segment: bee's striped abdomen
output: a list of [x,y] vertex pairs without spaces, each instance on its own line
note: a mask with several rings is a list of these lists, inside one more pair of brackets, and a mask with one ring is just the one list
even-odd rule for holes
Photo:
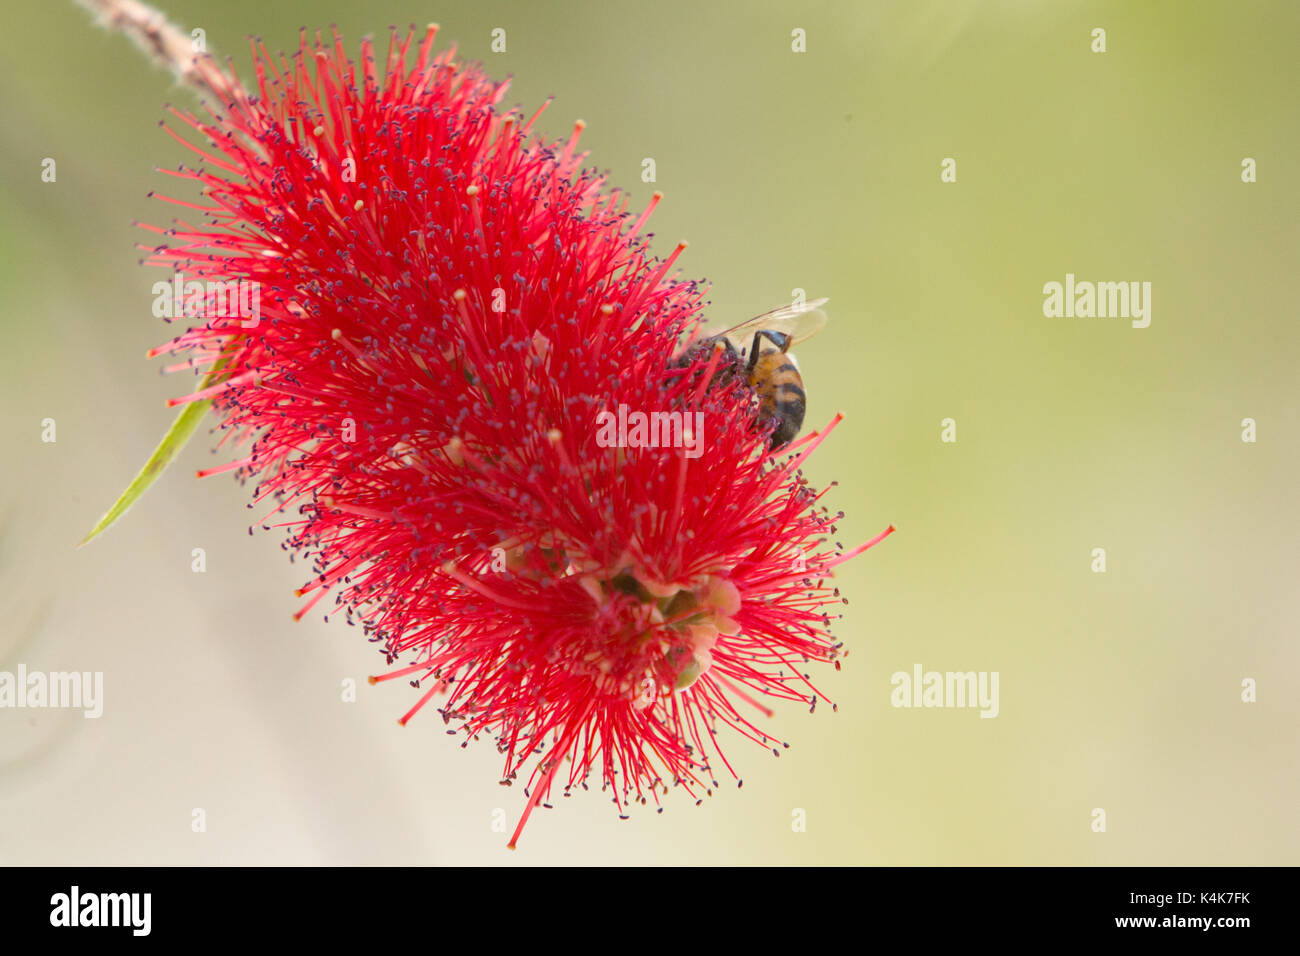
[[750,383],[758,394],[760,402],[760,417],[764,420],[777,419],[777,425],[772,435],[772,447],[777,448],[791,441],[801,429],[806,411],[806,394],[801,376],[796,366],[785,353],[770,349],[759,356],[750,374]]

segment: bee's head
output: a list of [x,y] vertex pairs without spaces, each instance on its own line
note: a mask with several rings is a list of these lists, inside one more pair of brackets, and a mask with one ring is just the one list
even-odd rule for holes
[[698,357],[705,361],[709,359],[715,351],[720,352],[718,367],[724,369],[739,363],[744,356],[726,336],[715,336],[705,340],[698,345]]

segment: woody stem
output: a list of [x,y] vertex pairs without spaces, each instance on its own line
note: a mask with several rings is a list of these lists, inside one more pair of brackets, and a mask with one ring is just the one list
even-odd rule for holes
[[75,0],[95,15],[99,23],[106,28],[122,32],[157,64],[168,69],[182,82],[206,98],[210,98],[214,108],[223,108],[235,96],[230,81],[215,67],[209,54],[195,49],[194,41],[183,29],[168,20],[162,12],[137,0]]

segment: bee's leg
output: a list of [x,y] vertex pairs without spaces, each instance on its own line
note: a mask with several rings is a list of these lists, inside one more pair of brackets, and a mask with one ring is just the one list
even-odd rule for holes
[[766,330],[761,333],[781,352],[785,353],[788,349],[791,341],[791,337],[788,333]]
[[746,370],[747,375],[751,374],[755,366],[760,350],[760,338],[766,334],[764,331],[760,330],[754,334],[747,359]]
[[789,334],[772,330],[760,330],[755,333],[752,343],[746,370],[748,374],[753,372],[760,350],[760,338],[765,338],[775,346],[777,350],[783,353],[787,351],[791,338]]

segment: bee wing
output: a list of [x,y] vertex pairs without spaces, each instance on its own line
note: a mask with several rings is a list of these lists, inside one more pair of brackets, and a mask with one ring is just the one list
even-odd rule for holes
[[747,334],[759,330],[768,330],[788,334],[792,340],[789,345],[793,346],[812,337],[826,325],[828,317],[822,307],[829,299],[821,298],[798,305],[788,304],[751,318],[729,328],[710,333],[714,336],[725,336],[741,349],[748,348]]

